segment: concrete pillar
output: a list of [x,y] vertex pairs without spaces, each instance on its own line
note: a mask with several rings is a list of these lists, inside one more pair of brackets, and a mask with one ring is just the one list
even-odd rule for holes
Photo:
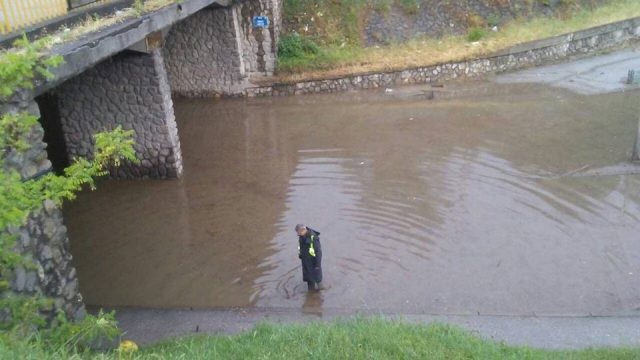
[[[254,84],[250,83],[258,77],[272,75],[276,65],[277,41],[280,25],[280,9],[278,0],[249,0],[235,4],[227,8],[206,8],[173,26],[167,35],[163,51],[172,92],[180,96],[192,97],[231,96],[244,95],[244,90]],[[252,28],[252,18],[257,15],[269,16],[270,22],[268,29]]]
[[[0,229],[16,237],[15,251],[22,254],[33,266],[17,266],[11,277],[11,291],[24,295],[41,294],[53,299],[53,307],[47,311],[50,318],[56,315],[57,311],[62,311],[71,319],[80,320],[86,313],[79,287],[76,270],[72,263],[67,230],[63,223],[61,210],[51,201],[46,200],[41,209],[31,213],[25,226],[17,228]],[[43,141],[44,129],[36,124],[27,140],[31,148],[24,152],[11,151],[3,156],[0,165],[0,171],[17,171],[25,181],[51,171],[51,164],[47,158],[46,145]],[[8,102],[0,103],[0,114],[26,112],[39,116],[38,106],[29,93],[22,92]]]
[[173,178],[180,177],[182,173],[182,162],[180,146],[169,85],[160,48],[154,48],[149,53],[125,52],[101,63],[63,84],[55,90],[59,109],[60,119],[68,153],[71,158],[78,156],[90,156],[93,150],[93,134],[121,125],[125,129],[135,129],[135,150],[140,163],[136,164],[126,163],[117,169],[113,169],[111,175],[115,177],[126,178],[148,177],[155,178]]
[[[277,47],[281,25],[281,6],[279,0],[247,0],[233,5],[233,9],[237,20],[239,37],[241,48],[241,54],[245,72],[252,78],[258,78],[262,76],[271,76],[275,70],[277,61]],[[252,20],[254,16],[267,16],[270,22],[268,28],[257,28],[253,27]]]
[[229,8],[206,8],[173,26],[167,35],[163,52],[165,59],[172,92],[180,96],[193,97],[204,97],[220,95],[240,95],[248,82],[241,61],[234,23],[233,11]]

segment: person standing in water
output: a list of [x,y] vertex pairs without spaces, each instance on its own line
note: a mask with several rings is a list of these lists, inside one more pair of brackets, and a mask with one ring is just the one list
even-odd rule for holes
[[298,256],[301,261],[303,277],[303,281],[307,282],[308,290],[322,290],[322,266],[321,268],[322,253],[319,235],[319,232],[307,227],[303,224],[297,224],[295,230],[299,237]]

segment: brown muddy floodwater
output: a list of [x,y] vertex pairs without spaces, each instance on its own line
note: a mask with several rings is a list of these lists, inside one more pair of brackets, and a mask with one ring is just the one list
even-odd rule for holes
[[[499,314],[598,315],[639,313],[640,304],[640,174],[628,164],[638,115],[640,91],[586,97],[540,85],[503,85],[475,82],[450,85],[430,100],[417,88],[400,88],[389,94],[377,91],[283,98],[176,101],[176,110],[184,159],[185,178],[175,181],[102,181],[97,191],[82,193],[77,201],[66,206],[65,215],[83,293],[88,304],[111,306],[220,308],[233,307],[451,314]],[[301,221],[322,232],[326,291],[308,297],[302,281],[294,225]]]

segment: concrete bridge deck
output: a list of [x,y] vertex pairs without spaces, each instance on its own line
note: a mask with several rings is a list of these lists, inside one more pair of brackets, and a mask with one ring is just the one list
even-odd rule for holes
[[34,95],[38,95],[57,86],[66,80],[81,73],[102,61],[137,45],[143,45],[148,36],[159,31],[167,31],[174,24],[189,17],[207,7],[212,6],[227,7],[231,4],[231,0],[187,0],[177,4],[169,5],[159,10],[134,18],[127,19],[119,23],[82,36],[78,39],[66,42],[52,48],[52,53],[64,57],[64,63],[52,70],[55,77],[36,87]]
[[177,4],[170,5],[157,11],[145,14],[140,17],[127,19],[119,23],[82,36],[78,39],[63,43],[52,48],[52,54],[61,55],[64,59],[64,63],[52,70],[55,77],[50,80],[38,85],[35,90],[35,96],[39,95],[57,86],[66,80],[81,73],[102,61],[135,45],[145,41],[148,36],[155,32],[165,30],[176,23],[189,17],[207,7],[212,6],[229,7],[231,0],[187,0]]

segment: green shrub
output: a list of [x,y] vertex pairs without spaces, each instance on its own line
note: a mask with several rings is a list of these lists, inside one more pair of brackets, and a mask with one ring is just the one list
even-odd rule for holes
[[[15,229],[25,225],[29,214],[41,208],[44,201],[49,200],[60,206],[64,200],[70,200],[86,185],[94,188],[95,178],[105,175],[111,166],[118,166],[122,160],[136,161],[132,131],[118,127],[111,131],[95,134],[95,151],[92,159],[78,158],[64,170],[64,175],[48,174],[24,181],[15,169],[6,168],[0,171],[0,358],[24,358],[24,356],[6,356],[6,349],[18,348],[26,349],[33,345],[42,344],[48,349],[76,350],[90,347],[92,341],[101,338],[112,338],[119,333],[112,314],[88,315],[79,323],[71,323],[61,311],[54,320],[45,315],[52,309],[53,300],[41,294],[27,295],[14,294],[9,288],[10,280],[18,267],[33,268],[34,264],[30,256],[15,251],[16,234],[7,229]],[[46,49],[49,39],[43,38],[31,43],[24,37],[15,43],[15,48],[0,51],[0,101],[9,98],[21,89],[31,89],[35,79],[47,79],[53,76],[49,69],[62,63],[62,57],[48,55]],[[26,112],[10,113],[0,113],[0,164],[5,163],[8,155],[14,152],[23,156],[31,146],[29,139],[34,127],[39,126],[37,117]]]
[[467,40],[471,42],[475,42],[480,40],[481,39],[486,35],[486,31],[481,28],[475,27],[471,29],[470,29],[467,35]]
[[501,15],[498,13],[493,13],[487,17],[486,22],[490,27],[497,26],[501,23]]
[[105,313],[100,310],[97,316],[89,315],[85,316],[81,321],[74,322],[70,322],[62,312],[58,314],[55,325],[40,332],[40,339],[48,348],[53,349],[63,348],[69,351],[84,351],[103,341],[112,341],[121,335],[121,331],[117,328],[117,323],[115,319],[115,312]]
[[58,66],[62,61],[61,56],[51,56],[43,58],[41,54],[46,46],[49,39],[47,38],[40,39],[34,42],[30,42],[25,35],[14,43],[14,50],[0,50],[0,98],[8,98],[17,88],[29,89],[33,89],[33,79],[38,77],[49,78],[53,76],[48,68]]
[[306,37],[294,33],[294,34],[283,36],[280,40],[278,46],[278,57],[286,59],[300,59],[319,54],[321,50],[319,46],[312,40]]

